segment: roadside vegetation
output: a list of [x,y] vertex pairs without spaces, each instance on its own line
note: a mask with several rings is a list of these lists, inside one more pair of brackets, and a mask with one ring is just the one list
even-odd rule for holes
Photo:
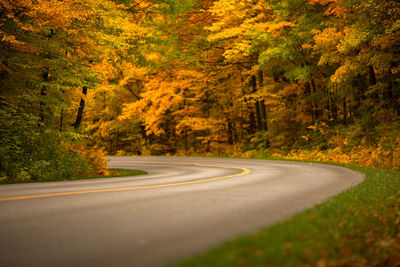
[[[81,150],[108,155],[161,155],[278,156],[294,158],[316,157],[329,160],[399,170],[400,166],[400,23],[400,5],[398,1],[344,0],[118,0],[40,0],[35,2],[22,0],[0,0],[0,138],[0,177],[8,179],[32,179],[49,176],[44,169],[60,175],[75,176],[85,171],[87,163],[92,171],[105,171],[93,165]],[[57,160],[69,166],[62,171],[55,168]],[[83,165],[73,163],[81,160]]]
[[228,242],[220,246],[177,265],[181,267],[186,266],[303,266],[400,266],[400,173],[385,171],[373,170],[369,168],[349,166],[353,169],[366,174],[366,180],[361,184],[313,208],[272,226]]
[[71,181],[78,180],[93,179],[106,178],[127,177],[147,174],[148,173],[140,170],[122,169],[108,169],[108,175],[94,176],[82,176],[72,177],[66,178],[63,176],[57,179],[45,179],[47,180],[42,179],[32,180],[34,179],[26,180],[2,180],[1,179],[0,184],[5,184],[26,183],[46,182],[53,181]]

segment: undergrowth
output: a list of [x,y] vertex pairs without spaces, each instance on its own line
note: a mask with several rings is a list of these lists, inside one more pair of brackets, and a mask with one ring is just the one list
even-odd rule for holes
[[[90,179],[118,177],[125,177],[129,176],[144,175],[148,173],[140,170],[120,169],[108,169],[108,175],[92,176],[87,177],[87,176],[72,177],[66,178],[64,178],[54,179],[50,181],[68,181],[79,180]],[[49,182],[49,180],[42,180],[38,179],[40,180],[29,180],[21,181],[17,180],[7,181],[0,181],[0,184],[4,184],[25,183],[45,182]]]

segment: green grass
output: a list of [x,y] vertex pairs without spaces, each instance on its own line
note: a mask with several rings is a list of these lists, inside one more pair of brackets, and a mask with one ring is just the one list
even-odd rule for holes
[[47,182],[62,181],[69,181],[78,180],[93,179],[106,178],[117,177],[121,177],[134,176],[147,174],[148,173],[140,170],[120,169],[109,169],[111,173],[110,175],[104,176],[81,177],[80,177],[65,179],[45,180],[26,180],[20,181],[22,180],[2,181],[0,179],[0,184],[7,184],[26,183]]
[[105,178],[116,177],[120,177],[133,176],[149,174],[147,172],[139,170],[123,169],[109,169],[111,173],[110,175],[106,176],[99,176],[91,177],[77,178],[72,180],[89,179]]
[[253,234],[241,237],[192,258],[182,262],[176,266],[318,266],[400,266],[400,173],[374,170],[367,168],[353,166],[351,168],[366,174],[366,180],[359,185],[309,210]]

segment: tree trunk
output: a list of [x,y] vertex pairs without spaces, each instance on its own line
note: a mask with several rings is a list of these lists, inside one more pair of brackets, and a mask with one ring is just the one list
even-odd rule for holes
[[46,91],[47,91],[45,86],[43,86],[40,92],[40,105],[39,114],[40,122],[43,123],[44,123],[45,117],[45,107],[44,98],[46,95]]
[[[372,86],[376,85],[377,82],[373,66],[371,65],[368,66],[369,72],[369,86]],[[375,104],[379,104],[379,96],[378,92],[374,92],[373,95],[373,101]]]
[[[59,131],[61,132],[63,131],[64,115],[64,110],[62,106],[61,109],[60,114],[59,127]],[[61,100],[62,103],[64,103],[64,98],[65,90],[63,90],[62,93],[63,98]]]
[[62,132],[63,130],[63,124],[64,110],[62,109],[60,114],[60,118],[59,131]]
[[391,63],[390,66],[391,68],[386,71],[388,87],[388,90],[392,92],[392,106],[394,109],[397,116],[399,116],[400,114],[400,93],[398,81],[393,78],[393,76],[392,69],[396,68],[398,65],[399,64]]
[[[44,98],[47,94],[47,90],[46,86],[44,86],[41,88],[40,95],[40,101],[39,114],[40,122],[43,123],[44,123],[45,119],[45,105]],[[50,80],[50,76],[49,71],[46,67],[46,70],[42,73],[43,79],[46,83],[47,82]]]
[[[313,110],[315,119],[318,120],[324,114],[322,114],[323,112],[321,106],[322,108],[322,105],[318,105],[318,103],[319,102],[315,101],[315,95],[314,95],[312,103],[313,103]],[[314,79],[311,76],[311,92],[312,94],[316,94],[317,90],[316,91],[316,87]]]
[[396,114],[398,117],[400,114],[400,91],[397,83],[397,85],[396,84],[397,82],[393,79],[392,71],[389,69],[387,72],[388,79],[387,77],[388,83],[388,91],[392,92],[392,99],[390,99],[392,106],[393,107]]
[[187,130],[186,128],[184,131],[184,140],[185,152],[187,153],[189,149],[188,135]]
[[377,82],[376,79],[373,66],[371,65],[369,65],[369,70],[370,86],[376,85]]
[[229,145],[233,145],[233,131],[232,124],[229,120],[228,122],[228,126],[227,124],[228,132],[227,131],[228,136],[228,143]]
[[338,116],[338,91],[336,86],[335,85],[334,92],[332,94],[332,116],[334,120],[337,120]]
[[[306,111],[312,118],[312,122],[314,123],[316,119],[315,116],[314,110],[313,103],[309,98],[310,97],[312,92],[311,91],[311,87],[309,83],[310,82],[306,82],[305,87],[305,92],[306,107]],[[306,104],[309,103],[308,105]]]
[[[77,115],[74,127],[77,129],[80,127],[83,115],[83,113],[85,105],[85,101],[83,97],[82,97],[80,101],[80,104]],[[86,95],[87,93],[87,87],[83,87],[82,90],[83,95]]]
[[[260,131],[262,130],[261,124],[261,120],[260,105],[258,100],[255,101],[256,118],[257,126],[257,130]],[[256,77],[253,75],[251,78],[252,93],[256,93],[257,91],[257,86]]]
[[119,142],[119,131],[117,128],[116,133],[115,143],[115,147],[114,151],[117,152],[118,152]]
[[[249,113],[249,128],[247,129],[247,133],[250,134],[254,134],[256,131],[256,124],[255,115],[252,107],[249,103],[245,93],[243,89],[242,93],[244,101],[246,105],[247,109]],[[245,122],[244,115],[242,121]],[[243,134],[242,136],[244,136]]]
[[[261,100],[259,104],[260,106],[261,127],[262,131],[268,131],[267,122],[267,116],[266,111],[265,104],[264,100]],[[260,69],[258,72],[259,85],[259,89],[261,89],[263,86],[263,73]]]
[[347,112],[346,103],[346,99],[344,96],[343,101],[343,123],[346,127],[347,125]]

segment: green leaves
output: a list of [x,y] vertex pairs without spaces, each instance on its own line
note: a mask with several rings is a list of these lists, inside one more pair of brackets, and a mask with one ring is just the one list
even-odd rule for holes
[[23,107],[15,107],[2,100],[0,107],[0,182],[17,182],[33,180],[67,179],[69,177],[86,175],[89,167],[87,161],[78,156],[75,152],[66,150],[64,146],[60,144],[61,138],[57,132],[50,130],[43,130],[39,119],[33,115],[28,113]]
[[268,48],[260,54],[259,59],[260,67],[262,68],[266,68],[271,64],[268,64],[272,61],[276,62],[280,61],[284,61],[286,62],[291,60],[292,58],[292,54],[291,56],[290,52],[285,44],[283,44],[277,47],[272,47]]

